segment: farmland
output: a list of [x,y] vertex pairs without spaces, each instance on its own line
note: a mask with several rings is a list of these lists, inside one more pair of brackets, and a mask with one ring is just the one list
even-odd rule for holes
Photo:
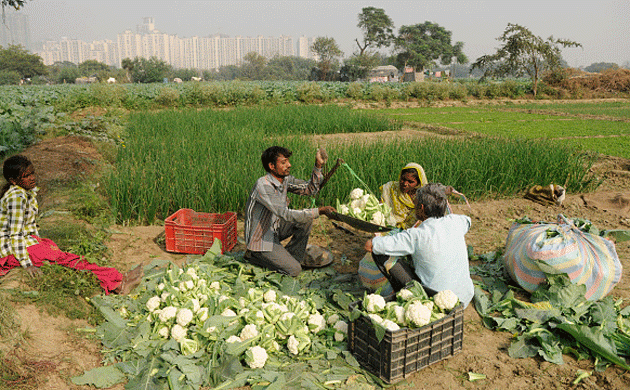
[[[176,96],[148,90],[164,90],[164,86],[138,86],[136,93],[114,94],[127,86],[108,90],[111,106],[86,97],[97,89],[79,87],[85,98],[41,98],[43,103],[10,103],[40,111],[48,106],[47,116],[31,114],[37,129],[48,132],[43,141],[25,152],[43,163],[36,168],[48,190],[41,201],[43,235],[50,236],[61,245],[123,269],[164,259],[181,264],[187,256],[163,252],[159,244],[160,221],[172,211],[184,206],[203,211],[240,211],[254,180],[264,173],[260,165],[259,152],[269,144],[284,144],[294,151],[292,173],[299,177],[308,176],[317,146],[326,146],[330,156],[329,167],[339,156],[375,192],[409,160],[423,164],[430,180],[452,184],[471,199],[471,209],[453,198],[454,211],[471,215],[473,226],[465,238],[477,254],[501,250],[511,221],[525,215],[538,220],[553,220],[558,212],[587,218],[600,228],[629,228],[628,210],[622,208],[630,180],[626,179],[627,159],[627,101],[550,102],[546,101],[477,102],[447,101],[437,104],[414,98],[388,104],[369,99],[358,101],[348,99],[347,91],[325,101],[316,97],[317,106],[279,99],[281,92],[265,92],[265,96],[275,96],[284,104],[260,103],[207,103],[170,105]],[[472,305],[465,310],[465,332],[463,353],[425,369],[393,388],[441,387],[460,388],[568,388],[580,369],[594,372],[580,386],[609,389],[626,387],[630,382],[627,372],[611,366],[598,373],[592,360],[567,357],[561,367],[538,358],[512,359],[507,354],[511,334],[484,329]],[[69,285],[65,301],[76,304],[72,315],[57,302],[58,318],[38,310],[33,298],[17,292],[2,294],[3,303],[20,301],[19,317],[45,329],[33,335],[19,357],[29,357],[51,388],[76,388],[68,378],[103,364],[98,342],[84,337],[84,331],[100,321],[95,314],[81,314],[75,309],[89,307],[81,298],[89,281],[72,279],[72,275],[54,275]],[[325,218],[318,219],[311,242],[329,247],[335,255],[334,275],[353,275],[363,254],[363,244],[369,235],[337,229]],[[530,184],[566,183],[569,190],[564,208],[542,207],[519,197]],[[319,204],[331,204],[357,184],[347,168],[340,169],[315,201]],[[91,227],[79,241],[63,239],[66,224],[85,225],[86,219]],[[43,302],[45,293],[15,275],[0,287],[38,291]],[[50,371],[51,350],[72,356]],[[628,284],[624,279],[613,292],[614,298],[630,299]],[[306,360],[297,368],[304,378],[315,378],[308,369],[320,365]],[[628,267],[629,244],[620,242],[618,249],[623,264]],[[469,372],[485,373],[489,380],[471,383],[466,379]],[[619,209],[596,201],[619,196]],[[125,103],[130,96],[153,96],[134,105]],[[52,174],[60,169],[69,172],[71,179],[60,179]],[[299,282],[308,285],[316,273],[307,272]],[[291,207],[311,206],[294,198]],[[94,141],[76,140],[71,134],[87,136]],[[299,85],[285,87],[297,93]],[[308,101],[307,86],[301,96]],[[242,82],[238,88],[254,88]],[[180,90],[179,100],[189,86]],[[598,153],[614,156],[602,158]]]

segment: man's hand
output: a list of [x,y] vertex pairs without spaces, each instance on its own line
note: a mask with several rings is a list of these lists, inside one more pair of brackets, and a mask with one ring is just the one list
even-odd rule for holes
[[25,268],[30,277],[35,278],[40,276],[43,275],[42,271],[38,268],[33,265],[27,265]]
[[324,214],[328,216],[332,213],[336,211],[334,207],[330,206],[321,206],[323,207],[319,207],[318,212],[319,210],[319,215],[320,215]]
[[317,168],[322,168],[326,163],[328,159],[327,151],[323,148],[319,148],[317,151],[316,156],[316,160],[315,164]]
[[370,240],[367,240],[364,246],[364,249],[368,252],[372,252],[373,247],[372,240],[373,239],[368,239]]

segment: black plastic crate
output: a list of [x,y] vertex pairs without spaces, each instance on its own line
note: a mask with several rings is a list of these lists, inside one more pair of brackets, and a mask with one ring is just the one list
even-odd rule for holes
[[[462,350],[463,338],[463,307],[461,304],[443,318],[420,328],[404,328],[394,331],[387,330],[381,342],[378,341],[372,322],[369,318],[363,315],[348,325],[348,347],[357,360],[372,373],[388,383],[393,383],[399,381],[429,365],[438,362],[456,354]],[[351,308],[362,303],[357,302],[350,306]]]

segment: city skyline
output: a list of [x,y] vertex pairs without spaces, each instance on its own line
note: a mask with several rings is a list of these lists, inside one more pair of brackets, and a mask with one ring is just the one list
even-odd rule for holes
[[[34,43],[49,38],[58,40],[64,36],[89,42],[93,40],[116,39],[117,34],[135,27],[143,17],[154,17],[161,32],[182,37],[203,37],[219,33],[234,37],[277,36],[290,36],[296,39],[300,36],[329,36],[335,38],[347,59],[357,48],[354,39],[363,37],[357,25],[357,16],[363,7],[371,6],[384,9],[394,23],[396,31],[402,26],[432,21],[452,32],[452,42],[464,41],[464,52],[472,62],[481,55],[494,53],[500,44],[496,38],[502,34],[508,23],[516,23],[528,28],[537,36],[567,39],[581,43],[583,48],[562,49],[562,56],[571,67],[587,66],[595,62],[613,62],[622,66],[630,61],[630,24],[628,20],[630,13],[630,2],[621,0],[601,1],[448,1],[336,1],[312,1],[308,2],[290,1],[178,1],[160,2],[140,0],[119,1],[33,0],[26,3],[23,12],[30,15]],[[391,50],[381,50],[386,55]]]
[[226,65],[240,65],[247,54],[253,52],[267,58],[278,56],[298,56],[304,58],[314,58],[309,49],[313,39],[309,37],[300,37],[295,45],[293,38],[285,36],[277,37],[231,37],[220,35],[205,37],[181,37],[160,32],[153,17],[145,17],[135,31],[127,30],[117,35],[117,40],[103,40],[88,42],[64,37],[59,41],[45,41],[41,50],[34,51],[43,59],[44,65],[52,65],[58,62],[70,62],[79,64],[87,60],[95,60],[111,66],[120,67],[125,58],[133,59],[137,57],[148,58],[155,57],[166,62],[177,69],[217,70]]

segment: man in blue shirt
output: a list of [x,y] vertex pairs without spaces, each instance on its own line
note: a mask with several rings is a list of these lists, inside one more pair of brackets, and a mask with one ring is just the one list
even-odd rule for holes
[[419,280],[428,291],[438,292],[444,290],[452,290],[466,308],[474,294],[474,287],[470,276],[467,249],[464,237],[471,225],[471,220],[468,216],[453,214],[445,215],[447,208],[446,186],[436,183],[431,183],[422,187],[416,192],[415,209],[418,220],[423,222],[418,226],[392,235],[375,237],[365,243],[365,249],[373,254],[374,261],[383,268],[389,256],[401,256],[410,255],[413,262],[413,271],[406,269],[400,260],[386,274],[394,286],[403,286],[413,279]]

